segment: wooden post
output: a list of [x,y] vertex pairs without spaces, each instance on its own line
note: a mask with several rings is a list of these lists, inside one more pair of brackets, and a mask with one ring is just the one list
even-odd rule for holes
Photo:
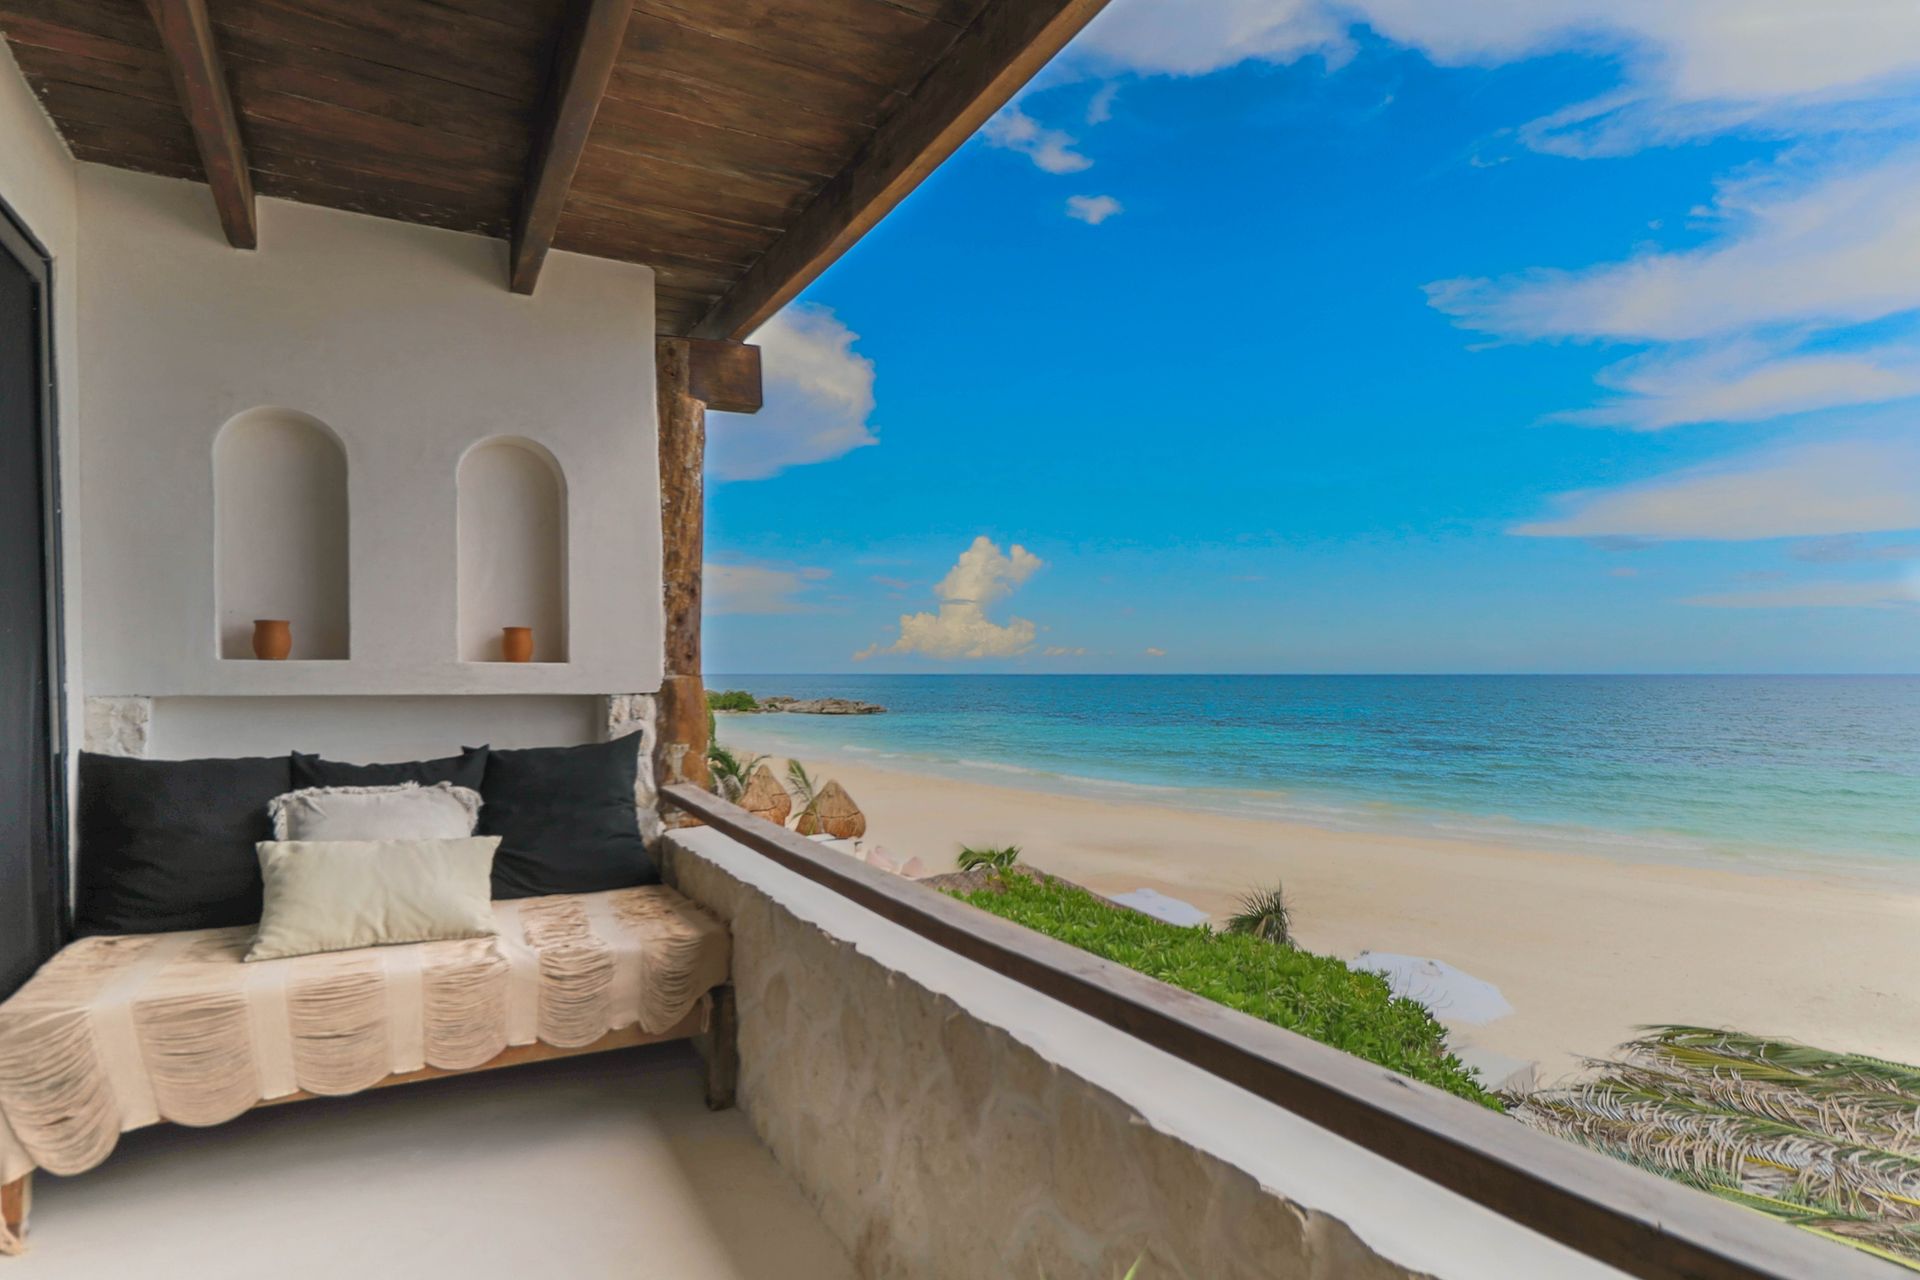
[[[701,648],[702,577],[704,565],[704,481],[705,420],[708,403],[730,412],[755,412],[762,402],[759,348],[728,342],[670,337],[657,340],[656,355],[664,594],[665,672],[659,697],[655,765],[658,786],[684,782],[709,789],[707,714]],[[697,821],[676,808],[663,811],[668,826],[697,825]]]
[[[705,789],[711,785],[706,759],[708,733],[701,656],[701,582],[704,564],[704,484],[705,404],[693,395],[692,350],[688,339],[664,338],[657,341],[657,369],[664,604],[665,673],[659,700],[659,721],[655,765],[658,785],[687,782]],[[685,818],[669,819],[672,825],[686,825]]]

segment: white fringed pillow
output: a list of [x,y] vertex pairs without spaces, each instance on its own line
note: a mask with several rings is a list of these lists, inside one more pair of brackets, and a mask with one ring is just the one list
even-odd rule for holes
[[256,845],[264,883],[262,920],[246,961],[251,962],[365,947],[491,936],[498,932],[490,901],[491,866],[500,837],[467,837],[447,839],[352,841],[268,841]]
[[385,786],[351,786],[306,788],[275,797],[268,806],[275,841],[354,841],[452,839],[474,835],[482,802],[479,792],[444,781],[425,787],[416,782]]

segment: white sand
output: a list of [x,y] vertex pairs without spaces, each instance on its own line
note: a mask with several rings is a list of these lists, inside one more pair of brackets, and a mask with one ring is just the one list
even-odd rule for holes
[[[1222,917],[1247,889],[1283,881],[1301,946],[1351,960],[1364,950],[1437,958],[1498,986],[1517,1012],[1482,1026],[1455,1028],[1454,1041],[1541,1063],[1545,1082],[1577,1069],[1579,1055],[1603,1055],[1645,1023],[1674,1022],[1723,1026],[1920,1063],[1920,893],[1836,878],[1803,879],[1394,834],[1370,834],[965,782],[859,765],[808,761],[810,770],[843,782],[869,817],[869,839],[900,860],[916,854],[934,871],[949,869],[961,844],[1019,844],[1026,862],[1110,894],[1150,888]],[[752,745],[736,720],[721,729],[729,745]]]

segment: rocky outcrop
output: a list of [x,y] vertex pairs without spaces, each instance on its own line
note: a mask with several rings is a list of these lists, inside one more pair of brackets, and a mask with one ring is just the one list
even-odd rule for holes
[[886,707],[877,704],[850,699],[835,697],[802,700],[789,697],[772,697],[760,701],[760,709],[767,712],[780,712],[796,714],[839,715],[868,715],[885,713]]

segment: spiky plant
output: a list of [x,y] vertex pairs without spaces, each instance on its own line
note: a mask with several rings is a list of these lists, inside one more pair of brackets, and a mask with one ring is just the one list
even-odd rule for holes
[[794,829],[802,834],[813,834],[822,830],[817,812],[820,801],[820,785],[815,783],[801,761],[791,758],[788,763],[788,780],[800,805]]
[[999,872],[1007,871],[1018,862],[1022,851],[1018,845],[978,847],[963,846],[956,860],[959,870],[963,872],[984,868]]
[[1283,887],[1277,883],[1272,889],[1251,891],[1242,896],[1237,909],[1225,925],[1226,932],[1248,935],[1280,945],[1291,945],[1291,909],[1285,899]]
[[1662,1025],[1620,1048],[1613,1059],[1589,1063],[1599,1074],[1578,1085],[1509,1099],[1514,1115],[1531,1125],[1920,1272],[1920,1069],[1880,1059],[1721,1030]]
[[752,774],[767,757],[763,755],[738,753],[710,739],[707,754],[709,769],[715,793],[729,802],[737,802],[745,792]]

